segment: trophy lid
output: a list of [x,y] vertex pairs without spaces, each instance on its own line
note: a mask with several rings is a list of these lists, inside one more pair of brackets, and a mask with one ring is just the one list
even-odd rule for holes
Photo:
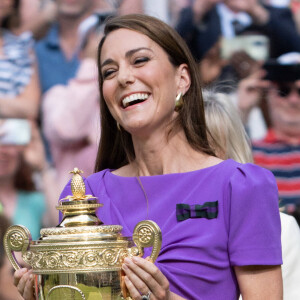
[[55,208],[62,212],[62,221],[55,228],[45,228],[41,229],[41,238],[38,243],[40,242],[55,241],[62,241],[99,240],[121,240],[126,239],[121,235],[122,226],[118,225],[103,225],[103,223],[97,216],[95,211],[104,204],[98,203],[98,198],[92,195],[86,195],[86,189],[84,181],[81,175],[82,171],[75,167],[74,170],[69,173],[73,174],[71,181],[71,188],[72,194],[64,198],[59,200],[59,205]]
[[85,184],[81,175],[82,171],[75,167],[70,173],[74,174],[71,180],[71,188],[72,194],[60,200],[59,205],[55,207],[62,212],[63,218],[58,227],[67,227],[90,226],[94,226],[103,224],[103,222],[98,218],[96,214],[96,210],[103,205],[99,203],[97,198],[91,195],[86,195],[85,193],[86,191]]

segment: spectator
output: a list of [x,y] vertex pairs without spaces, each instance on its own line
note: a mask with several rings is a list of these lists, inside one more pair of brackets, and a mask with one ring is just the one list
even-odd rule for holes
[[[32,137],[30,143],[25,141],[21,142],[19,138],[18,132],[13,129],[16,127],[7,126],[8,122],[15,122],[18,120],[7,120],[2,122],[1,126],[0,155],[0,201],[2,204],[3,213],[10,219],[13,224],[20,224],[26,226],[30,231],[34,239],[39,238],[39,232],[44,221],[53,226],[55,216],[54,207],[48,211],[47,218],[44,214],[47,205],[54,206],[50,199],[57,198],[57,194],[53,188],[52,180],[48,174],[49,170],[41,148],[42,144],[38,134],[38,129],[32,125]],[[43,188],[48,189],[45,194],[50,196],[52,192],[52,198],[47,198],[48,204],[43,193],[37,190],[33,177],[34,170],[41,173],[43,180]],[[23,131],[23,136],[26,134]]]
[[96,59],[97,46],[103,33],[97,31],[100,29],[96,27],[87,34],[87,42],[84,48],[81,52],[81,63],[75,78],[71,79],[67,85],[57,85],[48,90],[44,97],[42,107],[43,117],[43,127],[44,133],[49,143],[55,168],[57,172],[57,180],[60,191],[69,177],[69,171],[77,167],[84,171],[85,177],[93,173],[97,151],[97,146],[100,138],[99,125],[99,95]]
[[269,127],[266,136],[261,140],[253,142],[253,147],[254,161],[258,164],[271,170],[276,177],[279,191],[280,204],[285,207],[286,211],[294,216],[300,223],[300,182],[299,178],[300,144],[300,96],[298,92],[300,87],[300,54],[290,54],[280,57],[277,62],[266,65],[267,73],[266,77],[269,81],[261,80],[266,73],[262,72],[255,74],[248,78],[240,82],[238,99],[241,112],[246,120],[252,108],[259,105],[261,99],[262,89],[266,91],[266,101],[260,104],[266,103],[266,119]]
[[[88,27],[96,21],[103,22],[107,16],[115,13],[115,7],[105,1],[85,0],[76,0],[72,2],[64,0],[56,0],[57,8],[57,22],[53,24],[46,37],[37,43],[36,50],[39,62],[40,77],[42,90],[43,94],[51,88],[57,85],[68,85],[69,81],[82,71],[78,70],[80,63],[80,54],[85,34],[86,27]],[[125,0],[118,9],[125,12],[134,9],[133,4],[138,2],[135,0]],[[47,155],[49,161],[51,161],[51,155],[47,141],[45,140]],[[60,124],[65,120],[60,119]],[[96,15],[92,15],[94,11]],[[75,120],[75,116],[71,117]],[[43,114],[41,118],[43,121]]]
[[38,81],[38,77],[32,49],[32,41],[30,33],[26,32],[18,36],[14,34],[14,30],[19,26],[19,0],[13,0],[11,1],[1,1],[0,8],[0,24],[1,28],[0,35],[0,117],[23,118],[28,118],[33,119],[37,118],[39,103],[39,98],[40,94]]
[[[204,91],[204,105],[207,124],[208,132],[211,137],[210,141],[212,146],[219,157],[225,159],[230,158],[242,163],[253,163],[250,144],[237,110],[231,102],[228,95],[220,93],[216,93],[211,91]],[[300,231],[296,221],[292,216],[280,213],[281,224],[282,228],[281,240],[282,244],[283,263],[282,267],[284,300],[290,300],[296,299],[300,294],[299,277],[300,279]]]
[[221,0],[195,0],[193,4],[185,8],[181,11],[178,23],[176,28],[180,35],[184,38],[193,54],[195,58],[199,61],[203,58],[204,54],[208,52],[218,40],[221,35],[221,30],[219,17],[216,8],[216,4]]
[[[179,21],[176,27],[178,31],[187,42],[196,59],[200,60],[203,56],[214,44],[219,36],[231,37],[237,34],[244,34],[247,32],[258,32],[265,35],[270,39],[271,47],[271,56],[276,57],[286,52],[293,51],[300,51],[300,38],[298,34],[292,18],[291,11],[287,8],[276,8],[269,6],[262,6],[258,0],[249,1],[219,0],[195,0],[192,5],[182,11]],[[240,15],[239,21],[235,19],[236,15]]]
[[[141,0],[130,0],[122,1],[121,5],[115,7],[103,0],[99,1],[93,0],[76,0],[72,1],[58,0],[56,2],[57,9],[56,22],[54,22],[46,36],[42,40],[38,41],[35,47],[39,64],[39,69],[42,92],[45,93],[48,89],[57,84],[67,84],[70,79],[74,78],[80,64],[79,53],[80,53],[81,37],[79,30],[80,24],[95,12],[98,14],[103,12],[113,13],[118,9],[119,14],[124,14],[134,12],[139,12],[141,5]],[[54,15],[52,5],[48,5],[47,8],[42,10],[46,20]]]
[[208,127],[210,143],[217,156],[223,159],[233,159],[241,163],[253,162],[251,150],[249,146],[249,140],[237,110],[232,103],[229,95],[221,93],[213,93],[215,92],[205,90],[203,94],[206,122]]
[[68,80],[74,77],[77,71],[79,64],[79,46],[80,42],[78,32],[78,27],[82,21],[92,14],[94,6],[93,5],[93,0],[77,0],[73,1],[57,0],[57,21],[53,24],[45,38],[36,43],[36,47],[35,47],[39,65],[39,70],[42,93],[46,92],[48,89],[57,84],[67,84]]

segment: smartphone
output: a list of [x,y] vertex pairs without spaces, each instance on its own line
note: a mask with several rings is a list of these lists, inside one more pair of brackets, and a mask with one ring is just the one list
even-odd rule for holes
[[223,38],[221,44],[221,52],[222,58],[226,59],[230,59],[234,52],[240,51],[244,51],[252,58],[257,61],[264,61],[268,59],[269,55],[269,40],[266,36],[260,35],[245,35],[241,36],[237,36],[229,39]]
[[26,145],[30,142],[31,136],[31,127],[29,121],[24,119],[15,119],[11,118],[9,119],[0,119],[0,144],[5,145]]

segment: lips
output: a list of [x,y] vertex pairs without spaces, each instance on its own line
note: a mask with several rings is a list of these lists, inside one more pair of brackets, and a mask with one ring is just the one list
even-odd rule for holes
[[135,93],[127,96],[122,99],[122,104],[123,108],[125,108],[129,106],[135,105],[136,104],[141,103],[148,99],[149,95],[148,93]]

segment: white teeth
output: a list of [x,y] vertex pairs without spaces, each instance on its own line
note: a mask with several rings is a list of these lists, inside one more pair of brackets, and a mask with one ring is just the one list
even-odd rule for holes
[[123,106],[125,107],[129,106],[129,103],[133,101],[139,100],[143,100],[147,99],[149,95],[145,93],[135,93],[137,94],[132,94],[129,96],[125,97],[122,101]]

